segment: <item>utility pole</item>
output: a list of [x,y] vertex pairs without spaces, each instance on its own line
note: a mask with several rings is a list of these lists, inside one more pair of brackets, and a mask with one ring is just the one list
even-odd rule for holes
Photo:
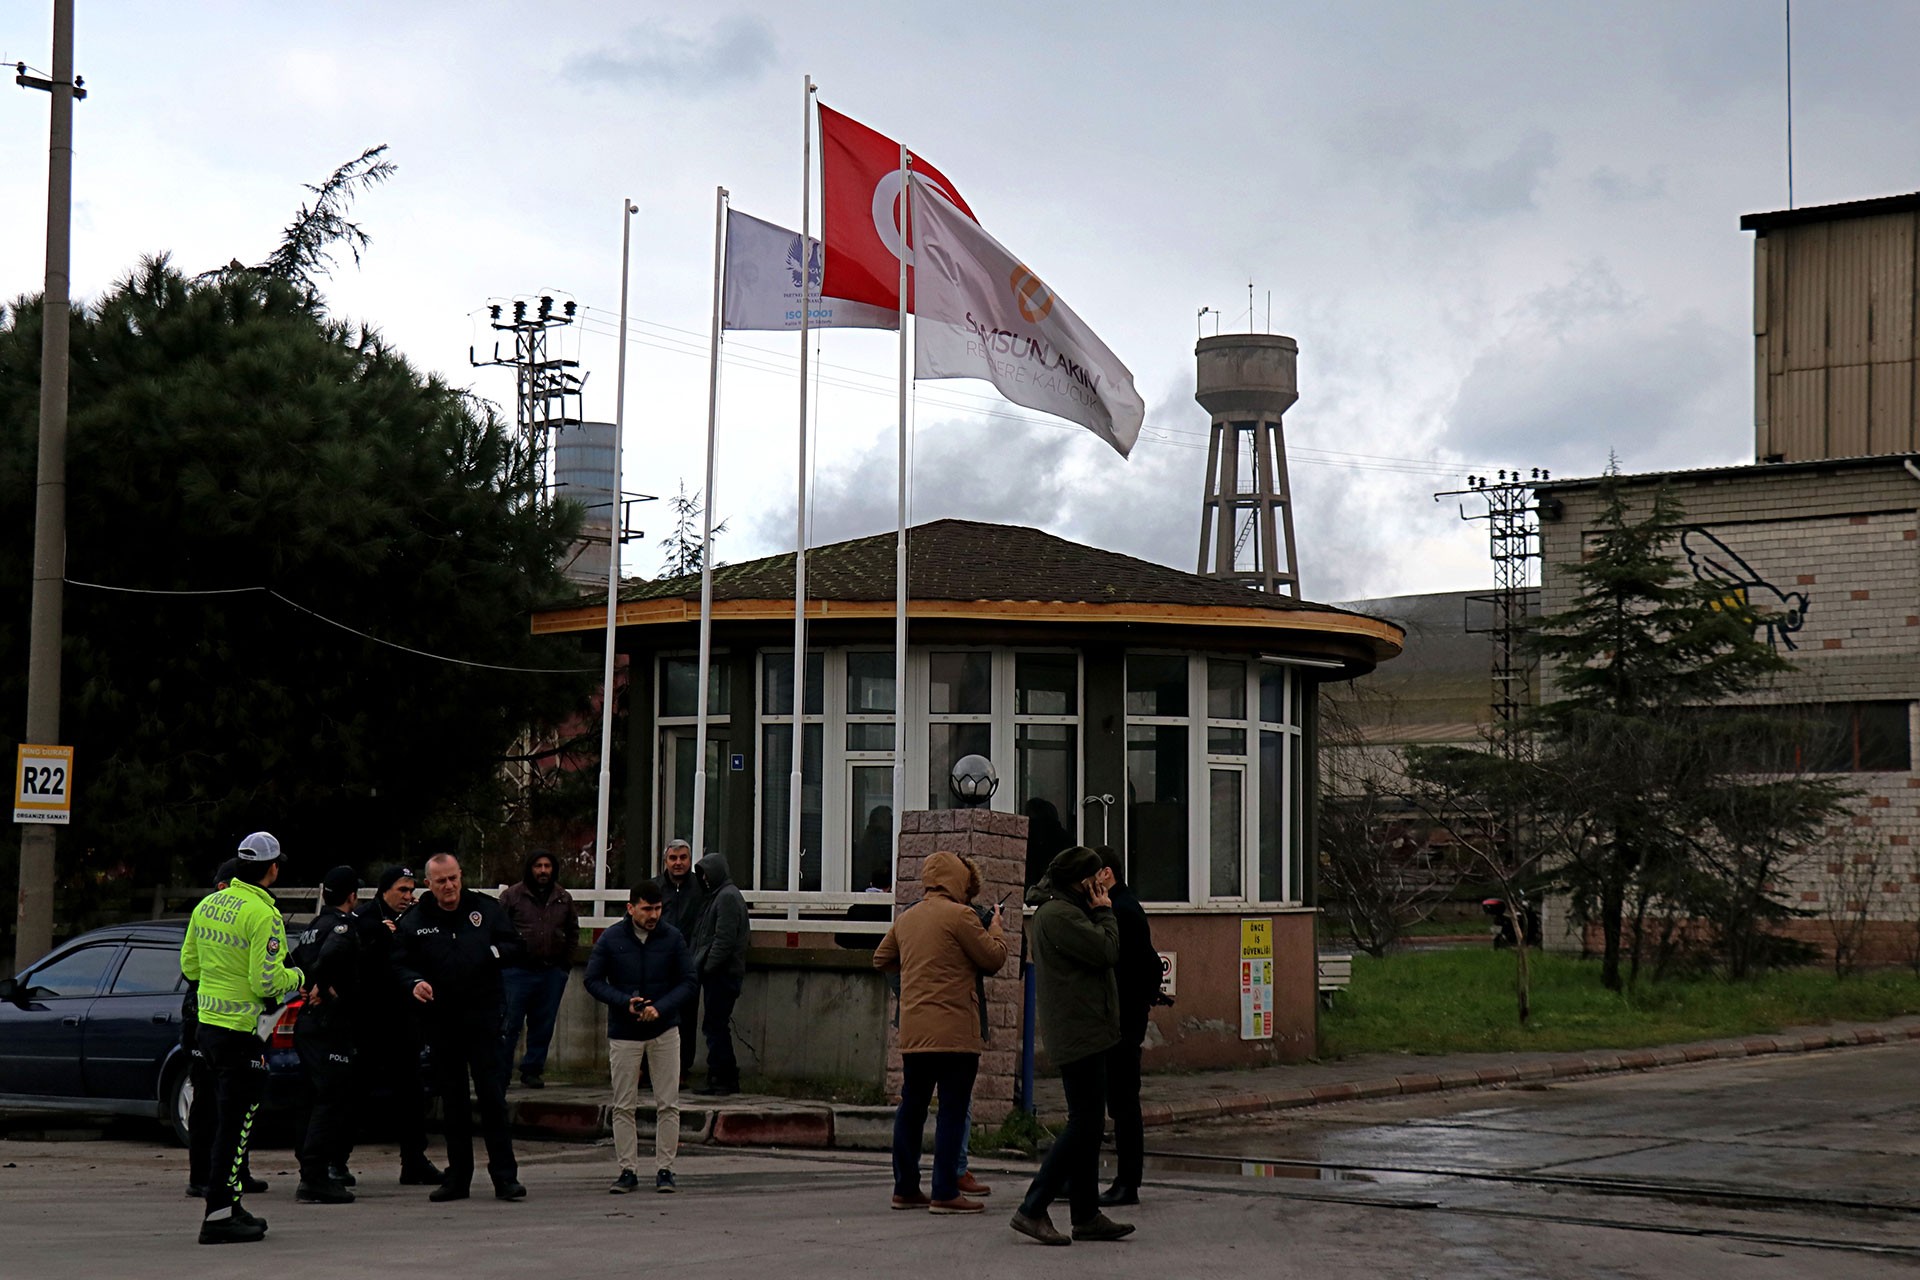
[[[73,74],[74,0],[55,0],[51,79],[28,76],[24,63],[16,67],[16,84],[49,92],[51,98],[42,366],[29,642],[28,703],[24,743],[51,745],[59,742],[66,503],[66,452],[70,335],[70,246],[73,104],[85,91]],[[15,966],[24,966],[51,950],[55,872],[55,839],[51,825],[28,824],[21,831]]]

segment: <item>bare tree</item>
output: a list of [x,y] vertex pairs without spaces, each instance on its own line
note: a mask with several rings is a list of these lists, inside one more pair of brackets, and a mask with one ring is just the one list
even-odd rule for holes
[[1878,841],[1853,837],[1845,827],[1832,829],[1843,834],[1826,847],[1824,900],[1820,914],[1826,923],[1832,945],[1831,961],[1837,978],[1844,978],[1858,971],[1865,947],[1873,903],[1886,872],[1882,846]]

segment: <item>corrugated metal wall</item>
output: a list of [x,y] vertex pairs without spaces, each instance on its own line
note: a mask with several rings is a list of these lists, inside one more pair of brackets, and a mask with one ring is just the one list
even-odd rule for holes
[[1792,461],[1920,450],[1920,422],[1916,422],[1916,377],[1920,375],[1920,326],[1916,326],[1916,251],[1920,249],[1919,214],[1905,213],[1773,229],[1755,239],[1756,457]]

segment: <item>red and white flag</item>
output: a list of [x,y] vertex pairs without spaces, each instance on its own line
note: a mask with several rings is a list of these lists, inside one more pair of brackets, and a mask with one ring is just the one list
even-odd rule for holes
[[[821,140],[824,265],[821,292],[826,296],[895,309],[899,308],[900,230],[903,184],[900,143],[822,105],[819,110]],[[975,217],[948,179],[911,151],[913,173],[938,190],[969,219]],[[913,294],[909,274],[909,310]]]

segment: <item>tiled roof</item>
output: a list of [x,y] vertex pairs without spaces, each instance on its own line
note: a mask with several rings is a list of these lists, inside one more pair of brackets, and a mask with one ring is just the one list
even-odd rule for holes
[[[983,600],[1250,607],[1278,611],[1351,612],[1330,606],[1244,588],[1227,582],[1073,542],[1036,529],[946,518],[909,529],[909,595],[916,600],[979,601]],[[807,592],[811,599],[834,601],[891,601],[896,597],[894,532],[811,548],[807,557]],[[794,588],[794,556],[788,553],[716,568],[712,574],[714,600],[792,599]],[[625,584],[620,594],[623,603],[673,598],[697,600],[701,589],[698,575]]]

